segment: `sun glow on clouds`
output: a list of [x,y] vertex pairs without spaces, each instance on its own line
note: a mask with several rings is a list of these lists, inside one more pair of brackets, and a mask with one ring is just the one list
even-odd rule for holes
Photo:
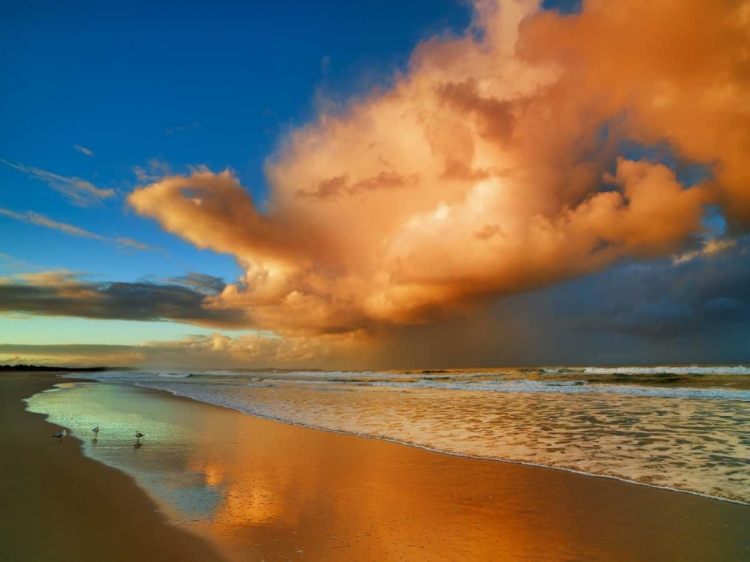
[[[250,324],[288,334],[344,333],[393,324],[421,323],[484,298],[529,290],[601,269],[623,258],[645,258],[675,254],[700,231],[705,205],[717,203],[736,225],[750,225],[750,179],[745,159],[750,150],[750,96],[747,41],[749,3],[736,1],[666,0],[658,3],[588,0],[576,16],[540,11],[535,0],[476,1],[474,22],[463,36],[431,39],[416,46],[407,71],[397,76],[392,87],[352,101],[341,113],[321,113],[314,123],[293,132],[265,168],[272,192],[268,214],[262,214],[232,172],[197,169],[188,176],[170,175],[134,191],[127,201],[139,214],[155,218],[166,229],[201,247],[233,255],[245,270],[244,278],[205,301],[211,309],[245,309]],[[667,140],[679,156],[713,166],[714,178],[688,189],[661,163],[615,158],[617,142],[625,138],[648,144]]]
[[280,337],[269,333],[256,332],[230,337],[219,333],[189,336],[177,340],[148,342],[134,345],[82,344],[10,344],[0,343],[0,362],[58,364],[69,366],[117,366],[137,364],[154,368],[173,368],[177,366],[211,369],[220,366],[245,366],[250,365],[268,367],[306,368],[327,365],[334,357],[338,359],[368,350],[367,344],[352,334],[311,338],[302,336]]

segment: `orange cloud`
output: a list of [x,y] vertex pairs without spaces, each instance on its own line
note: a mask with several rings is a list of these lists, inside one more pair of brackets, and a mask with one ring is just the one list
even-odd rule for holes
[[8,344],[0,343],[0,356],[8,354],[18,359],[23,356],[24,360],[39,364],[77,366],[124,365],[149,367],[172,366],[190,366],[194,368],[210,368],[252,365],[258,367],[303,368],[330,366],[343,360],[351,362],[358,356],[369,351],[368,342],[354,334],[308,337],[301,336],[283,337],[265,333],[250,333],[233,337],[216,333],[209,336],[192,336],[181,340],[150,342],[134,345],[65,344],[60,345]]
[[519,51],[534,64],[553,64],[566,70],[555,88],[572,92],[583,91],[589,100],[595,100],[602,119],[626,112],[623,133],[646,144],[666,140],[685,159],[712,165],[716,175],[714,188],[728,216],[746,226],[750,223],[750,169],[747,165],[750,146],[750,3],[746,0],[721,0],[710,2],[695,0],[662,0],[658,2],[587,0],[582,15],[562,18],[553,13],[539,13],[523,24]]
[[[383,325],[420,323],[487,298],[533,289],[601,269],[623,258],[648,258],[676,253],[700,231],[704,205],[718,203],[737,224],[750,224],[750,180],[744,160],[750,152],[750,98],[747,38],[750,3],[726,1],[709,5],[701,0],[586,2],[580,14],[566,16],[539,10],[538,0],[478,0],[472,25],[462,36],[434,38],[417,45],[406,72],[396,76],[391,87],[354,100],[340,113],[322,111],[314,122],[291,133],[265,168],[271,191],[268,211],[262,214],[230,170],[216,174],[200,167],[187,176],[170,175],[134,191],[127,200],[139,214],[155,218],[163,227],[200,247],[234,255],[246,271],[242,279],[205,301],[210,309],[245,309],[252,324],[286,333],[337,333],[372,329]],[[688,188],[663,164],[615,157],[622,138],[645,143],[668,142],[681,157],[712,166],[713,180]]]

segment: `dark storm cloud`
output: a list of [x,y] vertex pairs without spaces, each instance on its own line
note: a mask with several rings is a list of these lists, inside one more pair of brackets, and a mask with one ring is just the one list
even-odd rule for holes
[[614,364],[717,363],[750,361],[750,252],[750,237],[744,237],[718,251],[708,252],[703,248],[676,258],[624,264],[610,270],[552,287],[499,300],[491,308],[479,310],[468,316],[435,322],[429,325],[404,327],[393,337],[388,337],[373,362],[383,368],[497,367],[507,365]]
[[16,358],[16,362],[23,362],[17,360],[29,356],[48,356],[52,357],[61,356],[72,358],[79,358],[94,359],[100,357],[133,355],[139,351],[139,346],[112,344],[12,344],[0,343],[0,354],[13,354]]
[[184,286],[204,294],[213,295],[221,293],[226,286],[224,280],[215,276],[190,271],[187,275],[178,277],[168,278],[165,282]]
[[[194,274],[185,278],[186,283],[120,282],[94,282],[85,280],[71,273],[47,272],[7,278],[0,281],[0,312],[21,313],[36,315],[150,321],[167,320],[219,327],[239,327],[245,323],[245,315],[242,311],[227,309],[212,309],[206,305],[207,287],[220,288],[216,278]],[[192,282],[196,287],[186,286]]]
[[598,275],[598,282],[604,282],[607,297],[598,301],[594,310],[589,310],[582,324],[591,328],[631,334],[644,337],[667,338],[690,334],[704,334],[733,325],[750,325],[750,241],[750,237],[743,237],[732,246],[716,253],[699,254],[684,262],[662,261],[619,268],[606,275]]

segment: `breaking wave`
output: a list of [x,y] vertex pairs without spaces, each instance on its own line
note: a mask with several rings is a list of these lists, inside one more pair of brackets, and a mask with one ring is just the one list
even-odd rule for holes
[[87,373],[85,377],[152,388],[285,423],[389,440],[448,453],[546,466],[750,503],[750,376],[743,376],[747,367],[666,367],[599,367],[458,371],[362,372],[279,371],[171,373],[127,372]]

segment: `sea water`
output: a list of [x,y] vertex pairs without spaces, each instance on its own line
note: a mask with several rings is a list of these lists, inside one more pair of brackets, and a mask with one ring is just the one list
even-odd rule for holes
[[256,371],[158,372],[110,372],[85,375],[99,381],[142,386],[292,424],[394,441],[455,454],[545,466],[750,503],[750,366],[663,366],[659,367],[600,367],[399,372]]

